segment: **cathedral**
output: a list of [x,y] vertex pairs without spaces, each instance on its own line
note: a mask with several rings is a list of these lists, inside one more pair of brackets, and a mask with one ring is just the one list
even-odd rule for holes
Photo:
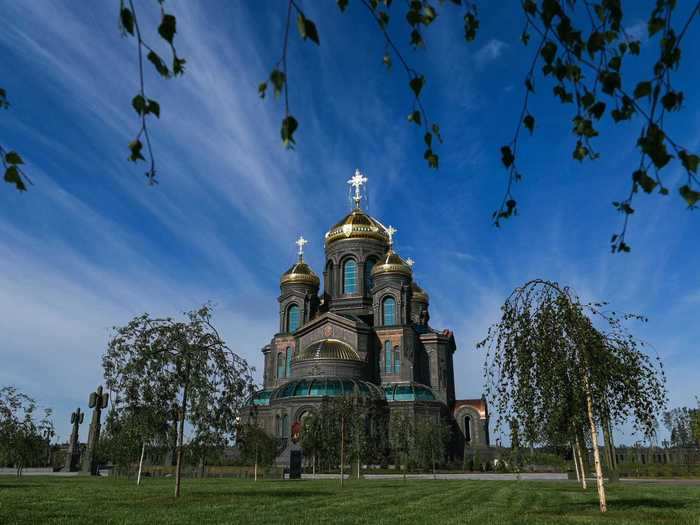
[[436,330],[430,326],[429,295],[413,278],[413,260],[402,258],[392,247],[396,228],[387,227],[362,209],[366,178],[358,170],[349,181],[353,197],[353,209],[325,233],[325,261],[322,292],[319,277],[303,259],[305,238],[298,238],[298,260],[280,277],[279,330],[262,350],[264,356],[263,389],[256,392],[248,402],[250,411],[244,415],[283,441],[284,449],[276,461],[282,465],[289,464],[291,452],[299,449],[298,434],[303,417],[319,409],[322,399],[338,396],[357,395],[385,404],[390,413],[400,410],[414,417],[448,420],[455,430],[458,455],[467,447],[479,448],[489,446],[488,411],[485,399],[455,400],[455,376],[452,356],[457,349],[451,330]]

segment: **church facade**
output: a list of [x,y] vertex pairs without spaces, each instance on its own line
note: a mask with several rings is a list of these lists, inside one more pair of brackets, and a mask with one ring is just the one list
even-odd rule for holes
[[354,189],[354,206],[351,212],[330,228],[325,237],[325,264],[321,279],[303,259],[303,248],[307,241],[300,236],[298,260],[280,277],[279,324],[277,332],[262,350],[264,357],[263,388],[251,397],[245,419],[252,418],[269,433],[281,439],[285,447],[278,459],[278,464],[288,464],[291,451],[299,448],[295,434],[305,416],[318,410],[323,399],[346,395],[357,395],[385,404],[391,414],[399,410],[416,418],[444,419],[450,422],[458,435],[456,448],[489,446],[488,410],[484,399],[455,399],[455,374],[452,355],[457,350],[453,333],[448,330],[436,330],[430,326],[429,296],[413,278],[412,261],[403,259],[393,248],[394,227],[386,226],[362,210],[362,187],[368,180],[358,171],[348,182]]

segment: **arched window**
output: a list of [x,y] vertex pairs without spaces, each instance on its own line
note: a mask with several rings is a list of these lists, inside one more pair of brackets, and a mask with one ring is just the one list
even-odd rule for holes
[[300,316],[299,315],[299,308],[296,304],[292,304],[288,309],[287,314],[287,332],[292,333],[296,331],[299,327]]
[[282,427],[281,432],[281,437],[283,438],[287,438],[289,433],[288,415],[284,414],[282,417],[281,422]]
[[464,429],[465,441],[467,442],[471,442],[471,417],[469,416],[465,416],[464,419]]
[[286,351],[286,366],[285,375],[288,377],[292,376],[291,375],[292,352],[291,348],[287,346]]
[[368,259],[365,263],[364,276],[365,290],[365,294],[369,294],[371,290],[373,285],[373,281],[371,273],[373,268],[376,263],[375,259]]
[[357,265],[356,261],[352,259],[348,259],[343,266],[343,293],[346,294],[356,293],[357,289]]
[[385,371],[388,374],[392,373],[392,347],[390,341],[385,341],[384,346]]
[[394,325],[396,320],[395,319],[395,299],[390,296],[384,299],[382,303],[382,324],[386,326]]
[[395,346],[394,349],[394,373],[398,375],[400,372],[400,350],[399,346]]
[[285,376],[285,359],[284,355],[280,352],[277,356],[277,378],[284,378]]

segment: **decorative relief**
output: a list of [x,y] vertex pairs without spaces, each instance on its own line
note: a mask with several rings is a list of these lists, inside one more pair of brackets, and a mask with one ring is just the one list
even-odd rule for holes
[[329,324],[324,327],[323,332],[324,337],[329,338],[331,338],[333,335],[333,326]]

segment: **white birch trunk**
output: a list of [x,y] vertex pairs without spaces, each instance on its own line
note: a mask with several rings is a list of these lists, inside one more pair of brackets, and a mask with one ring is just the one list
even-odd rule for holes
[[598,435],[594,419],[592,401],[589,384],[587,378],[585,378],[586,396],[587,410],[593,448],[597,487],[601,512],[607,512],[607,507],[606,496],[605,492],[603,476],[598,445]]
[[572,453],[573,460],[575,469],[577,482],[581,483],[581,475],[580,475],[576,449],[573,443],[571,443]]
[[142,448],[140,458],[138,471],[137,478],[137,486],[140,486],[142,472],[142,468],[144,459],[146,443],[145,444],[145,440],[142,444]]

